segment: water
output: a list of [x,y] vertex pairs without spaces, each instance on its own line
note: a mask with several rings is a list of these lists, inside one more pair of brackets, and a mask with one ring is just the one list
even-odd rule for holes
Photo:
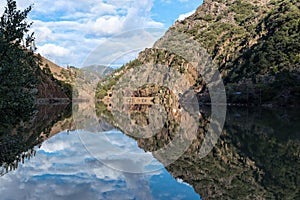
[[199,195],[196,194],[191,186],[175,179],[164,169],[145,174],[131,174],[118,171],[106,166],[89,153],[82,144],[78,136],[78,131],[73,131],[69,132],[61,132],[44,142],[40,148],[35,148],[37,152],[35,156],[29,160],[25,160],[25,164],[20,164],[17,169],[8,173],[1,177],[0,186],[1,199],[82,199],[171,199],[177,197],[180,199],[199,199]]
[[[17,128],[11,128],[0,134],[1,166],[0,189],[1,199],[168,199],[201,199],[234,199],[299,199],[300,165],[300,119],[299,110],[295,109],[228,108],[225,125],[222,134],[213,150],[204,158],[200,159],[198,152],[202,140],[194,141],[189,149],[175,162],[167,166],[163,166],[160,158],[150,153],[170,140],[159,136],[150,139],[138,139],[128,136],[103,119],[98,121],[104,131],[98,132],[78,129],[67,105],[47,105],[39,107],[39,112],[31,122],[25,122]],[[145,173],[130,173],[125,169],[133,169],[137,172]],[[113,146],[115,151],[111,151],[109,145]]]

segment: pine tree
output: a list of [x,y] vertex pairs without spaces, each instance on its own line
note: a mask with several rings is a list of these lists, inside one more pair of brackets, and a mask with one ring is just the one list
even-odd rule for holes
[[3,14],[0,20],[0,103],[1,125],[6,124],[14,124],[21,120],[29,117],[34,108],[34,102],[37,90],[35,89],[37,85],[37,75],[39,72],[39,61],[30,47],[34,40],[33,33],[29,35],[29,29],[32,24],[26,21],[28,13],[32,10],[32,6],[30,6],[23,11],[17,10],[16,1],[12,0],[7,0],[7,5]]

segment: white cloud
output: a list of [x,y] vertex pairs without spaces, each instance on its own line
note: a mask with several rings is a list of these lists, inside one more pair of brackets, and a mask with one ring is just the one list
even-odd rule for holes
[[151,47],[156,40],[164,33],[165,29],[155,29],[150,28],[146,29],[137,29],[126,32],[116,35],[104,40],[98,44],[97,48],[94,49],[86,58],[83,65],[86,66],[94,64],[101,64],[106,65],[110,64],[123,63],[132,59],[137,56],[138,52],[142,50],[147,47]]
[[41,43],[46,42],[51,39],[51,37],[53,33],[50,28],[45,26],[40,26],[42,27],[37,27],[35,28],[35,32],[36,42]]
[[[108,35],[115,34],[121,31],[124,25],[125,17],[115,16],[101,16],[103,17],[99,17],[95,22],[90,22],[87,28],[88,28],[87,30],[91,33],[98,36],[104,35]],[[92,28],[89,29],[89,26],[90,27]]]
[[[88,0],[64,1],[40,0],[42,1],[30,0],[35,3],[34,9],[31,15],[34,20],[33,30],[36,34],[36,43],[40,53],[64,66],[68,64],[76,65],[80,67],[91,51],[101,44],[103,40],[108,39],[112,36],[129,30],[147,27],[163,27],[162,23],[152,20],[150,12],[153,5],[152,0],[147,0],[141,1],[137,0],[129,1],[105,1],[107,2]],[[123,40],[125,46],[133,40]],[[47,47],[54,47],[48,50]],[[158,35],[153,42],[159,37]]]
[[[162,22],[153,19],[152,7],[163,2],[155,0],[131,0],[127,1],[113,0],[100,1],[90,0],[68,0],[64,1],[42,0],[17,0],[17,5],[19,9],[27,8],[30,4],[34,4],[33,9],[29,14],[29,21],[34,21],[31,31],[35,32],[36,40],[36,44],[41,54],[63,66],[69,64],[81,67],[84,61],[90,53],[100,45],[103,41],[107,40],[112,36],[131,30],[146,28],[162,28],[165,26]],[[124,46],[130,46],[133,41],[130,36],[122,42]],[[139,41],[146,41],[142,48],[149,47],[148,39],[141,35]],[[153,42],[163,35],[162,34],[153,36]],[[1,1],[0,5],[2,10],[6,2]],[[55,49],[45,49],[52,46]],[[124,57],[124,62],[129,62]],[[181,7],[180,2],[177,7]],[[134,57],[129,58],[131,61]],[[163,19],[163,13],[161,13]]]
[[195,10],[184,14],[179,15],[178,20],[181,21],[190,16],[194,13],[195,13]]
[[[63,199],[79,200],[84,199],[157,199],[160,193],[167,199],[175,199],[180,196],[185,195],[190,195],[191,199],[195,199],[196,195],[192,189],[184,184],[179,180],[171,179],[169,174],[165,169],[143,174],[136,174],[126,173],[119,170],[114,170],[101,162],[88,152],[77,134],[80,132],[75,131],[68,134],[66,132],[60,133],[52,137],[42,144],[41,149],[36,148],[37,154],[29,160],[26,160],[24,164],[20,163],[17,169],[6,174],[0,177],[0,189],[1,199]],[[110,134],[110,139],[116,141],[120,146],[123,141],[123,146],[129,149],[133,152],[143,152],[137,146],[135,141],[122,133],[114,131],[110,131],[105,134]],[[98,137],[92,137],[102,133],[88,133],[91,140],[97,141]],[[99,143],[94,143],[100,152],[102,148]],[[108,149],[105,153],[109,154]],[[133,161],[137,158],[132,157]],[[135,147],[132,146],[135,142]]]
[[71,51],[68,49],[64,47],[57,45],[48,43],[41,46],[39,46],[37,52],[51,59],[53,59],[54,62],[59,62],[63,61],[61,59],[66,57],[71,56]]

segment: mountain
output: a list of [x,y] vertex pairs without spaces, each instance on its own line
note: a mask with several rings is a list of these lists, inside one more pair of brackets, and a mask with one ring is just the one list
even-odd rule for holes
[[53,62],[40,55],[37,55],[40,57],[41,61],[41,66],[40,64],[41,69],[49,68],[53,77],[57,79],[58,80],[63,81],[68,83],[72,83],[76,74],[76,71],[78,71],[78,69],[74,67],[62,68],[64,67],[59,66]]
[[[253,2],[240,0],[227,1],[207,0],[197,10],[194,14],[182,21],[177,21],[170,29],[187,34],[205,48],[215,62],[226,78],[226,82],[235,82],[251,78],[256,80],[251,81],[263,81],[256,76],[269,74],[274,75],[285,70],[292,71],[299,69],[300,65],[299,48],[299,24],[300,10],[299,12],[300,2],[293,0],[274,0],[268,1],[264,0],[254,1]],[[168,39],[163,37],[161,40]]]
[[39,98],[72,98],[75,94],[74,98],[87,98],[91,96],[94,98],[94,91],[92,82],[99,80],[104,77],[113,72],[113,68],[101,65],[93,65],[84,67],[80,69],[72,66],[67,66],[67,68],[61,67],[49,60],[38,54],[39,59],[41,60],[40,64],[40,68],[46,73],[48,77],[44,77],[39,88]]
[[[277,102],[280,104],[296,104],[299,97],[299,83],[300,56],[299,52],[300,46],[299,27],[300,9],[300,2],[295,0],[247,1],[238,0],[234,1],[215,1],[207,0],[197,10],[193,15],[182,21],[178,21],[170,28],[188,35],[195,40],[205,48],[221,72],[229,93],[234,84],[245,85],[252,90],[252,97],[249,101],[257,101],[254,93],[260,93],[260,101],[265,102]],[[168,38],[162,38],[162,40],[168,40]]]
[[[258,0],[254,1],[240,0],[204,0],[203,4],[189,17],[181,21],[177,21],[153,47],[140,52],[138,58],[125,65],[98,83],[96,98],[101,99],[96,106],[98,118],[103,118],[137,141],[139,146],[146,151],[152,152],[154,157],[164,164],[167,158],[160,156],[157,152],[174,140],[180,125],[185,124],[190,128],[193,123],[183,116],[183,110],[196,110],[183,105],[179,108],[178,101],[183,100],[193,100],[186,94],[177,93],[164,85],[158,85],[154,80],[170,80],[168,74],[158,73],[172,70],[181,74],[185,81],[177,81],[183,86],[187,86],[197,93],[200,103],[209,103],[209,93],[205,80],[197,68],[205,72],[211,67],[220,71],[226,89],[227,103],[234,104],[273,106],[299,106],[300,94],[300,8],[300,2],[295,0]],[[297,134],[298,127],[293,120],[299,118],[295,109],[291,120],[284,120],[286,110],[274,109],[268,112],[262,107],[251,107],[241,111],[229,106],[224,131],[213,150],[204,159],[199,157],[201,144],[207,133],[207,125],[212,122],[210,116],[200,112],[199,127],[197,138],[180,158],[168,166],[167,170],[175,177],[183,180],[193,186],[203,199],[299,199],[299,190],[297,186],[299,181],[299,138]],[[145,100],[153,96],[153,101],[147,105],[141,104],[134,104],[135,99]],[[134,83],[149,79],[153,84],[138,85]],[[149,137],[141,137],[146,135],[145,130],[149,130],[156,134]],[[160,104],[164,111],[160,108],[156,109],[152,104]],[[132,89],[131,93],[125,93],[128,87]],[[188,132],[182,138],[191,138]],[[160,124],[164,115],[167,119]],[[120,97],[125,97],[125,101],[120,101]],[[164,127],[157,131],[155,127]],[[253,117],[249,118],[249,111]]]
[[[295,0],[259,0],[251,2],[244,0],[233,0],[229,1],[221,0],[205,0],[203,4],[197,9],[195,13],[184,20],[176,22],[166,33],[151,49],[147,49],[139,54],[138,58],[112,74],[111,79],[105,83],[101,83],[98,90],[104,92],[100,88],[110,89],[118,79],[128,72],[129,69],[137,67],[143,64],[162,64],[173,68],[179,70],[182,65],[194,64],[181,56],[192,52],[188,50],[180,55],[175,54],[170,44],[179,46],[184,51],[184,45],[176,38],[176,34],[182,34],[205,51],[205,55],[210,58],[213,65],[221,72],[226,89],[228,103],[284,105],[299,105],[300,93],[300,56],[299,52],[300,46],[299,28],[300,10],[299,11],[300,3]],[[201,77],[190,76],[191,87],[197,88],[207,85]],[[192,71],[181,72],[191,74]],[[205,93],[204,89],[200,92]]]
[[38,98],[48,98],[52,99],[57,98],[66,98],[71,99],[72,97],[72,85],[76,76],[78,69],[74,68],[68,68],[66,69],[57,65],[51,61],[45,58],[38,54],[37,56],[40,61],[39,65],[42,72],[40,75],[37,89],[38,89],[37,99]]

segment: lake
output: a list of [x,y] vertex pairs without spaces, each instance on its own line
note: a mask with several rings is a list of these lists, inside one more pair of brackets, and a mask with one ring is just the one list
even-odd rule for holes
[[[157,154],[153,153],[174,139],[171,133],[163,131],[154,136],[144,139],[134,137],[123,131],[119,124],[115,124],[109,116],[102,115],[97,112],[96,120],[83,109],[80,117],[74,115],[74,106],[63,104],[38,105],[37,111],[30,120],[13,125],[1,123],[0,148],[1,159],[0,180],[0,189],[1,199],[130,199],[296,199],[300,198],[299,184],[300,180],[300,120],[299,109],[293,108],[283,108],[273,109],[248,107],[228,107],[225,124],[222,133],[215,146],[209,154],[203,158],[199,158],[199,151],[202,141],[200,136],[173,162],[164,165],[164,159]],[[89,123],[90,129],[86,130],[82,124]],[[203,112],[209,117],[209,108],[205,108]],[[205,133],[207,123],[203,123],[202,129]],[[141,118],[135,118],[138,122],[142,124]]]

